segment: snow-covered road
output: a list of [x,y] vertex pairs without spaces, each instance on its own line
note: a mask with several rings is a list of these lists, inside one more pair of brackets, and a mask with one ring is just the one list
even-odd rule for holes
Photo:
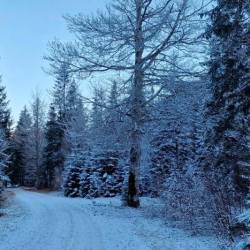
[[69,199],[41,194],[33,192],[21,191],[16,191],[16,199],[25,209],[27,213],[26,218],[17,227],[12,233],[1,239],[0,246],[0,250],[47,250],[84,250],[104,250],[105,246],[103,245],[102,236],[100,231],[88,213],[85,213],[83,209]]
[[209,250],[214,250],[218,249],[216,243],[213,238],[207,237],[194,237],[189,235],[181,230],[166,227],[163,223],[156,219],[151,218],[146,215],[148,209],[146,205],[153,200],[145,200],[145,208],[133,209],[121,207],[119,198],[90,200],[84,199],[71,199],[60,196],[56,193],[45,194],[18,189],[14,191],[16,195],[12,205],[6,210],[7,216],[0,217],[0,250]]

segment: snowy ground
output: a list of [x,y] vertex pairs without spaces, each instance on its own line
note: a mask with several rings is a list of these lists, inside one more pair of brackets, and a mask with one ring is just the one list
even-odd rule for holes
[[46,194],[26,191],[18,189],[15,191],[16,195],[12,205],[5,211],[7,215],[0,218],[0,250],[215,250],[219,249],[214,238],[206,237],[193,237],[186,232],[168,227],[159,220],[148,217],[148,204],[153,201],[156,206],[155,200],[143,199],[142,208],[138,209],[133,209],[121,207],[119,198],[90,200],[80,199],[71,199],[58,196],[56,193]]

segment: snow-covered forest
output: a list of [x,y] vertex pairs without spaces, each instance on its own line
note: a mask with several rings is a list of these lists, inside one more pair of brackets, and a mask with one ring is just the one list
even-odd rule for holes
[[[47,63],[46,71],[55,81],[49,92],[49,100],[43,99],[39,91],[35,92],[17,119],[13,119],[3,76],[0,87],[0,250],[4,249],[95,250],[103,249],[116,250],[126,249],[181,250],[231,249],[244,250],[250,249],[250,202],[249,198],[250,176],[250,0],[220,0],[204,1],[182,0],[112,0],[108,5],[92,15],[79,14],[75,15],[68,14],[62,19],[72,37],[70,41],[60,40],[49,41],[48,50],[44,52],[44,59]],[[41,229],[46,242],[53,242],[48,246],[34,235],[40,231],[31,231],[36,243],[31,240],[28,230],[22,228],[22,224]],[[48,225],[48,234],[40,216],[49,224],[55,215],[59,221],[68,220],[65,208],[71,213],[70,225],[66,223]],[[15,243],[13,237],[24,229],[24,237]],[[88,95],[82,90],[88,86],[92,89]],[[61,245],[60,236],[68,245]],[[30,248],[25,245],[30,240]]]

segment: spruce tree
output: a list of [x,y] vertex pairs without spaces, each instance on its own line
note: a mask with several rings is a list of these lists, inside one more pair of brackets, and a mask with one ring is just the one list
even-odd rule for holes
[[119,161],[120,156],[116,152],[112,151],[101,152],[97,152],[89,154],[86,156],[80,177],[80,195],[87,198],[94,197],[112,197],[118,194],[121,194],[122,190],[122,185],[124,181],[124,168]]
[[67,62],[63,62],[52,72],[55,77],[55,82],[52,93],[52,98],[53,98],[51,106],[49,113],[49,118],[46,127],[46,131],[45,136],[47,141],[47,145],[45,147],[44,159],[45,163],[45,168],[47,172],[48,180],[48,187],[52,189],[58,189],[62,186],[63,182],[63,177],[64,163],[68,150],[65,137],[65,133],[67,126],[67,94],[70,85],[72,81],[69,70],[69,65]]
[[70,197],[74,198],[75,197],[79,197],[80,195],[80,183],[81,177],[80,177],[84,167],[85,163],[85,159],[83,155],[82,156],[79,152],[76,154],[73,153],[68,159],[66,162],[66,166],[65,168],[66,170],[64,184],[64,195]]
[[207,162],[205,169],[212,173],[214,182],[213,191],[223,190],[224,199],[233,203],[240,202],[242,196],[241,193],[247,191],[240,181],[240,165],[245,163],[249,164],[250,160],[249,147],[247,146],[249,142],[249,114],[250,110],[249,99],[249,78],[245,77],[249,74],[249,64],[245,62],[248,60],[245,55],[249,55],[249,49],[244,38],[244,34],[246,31],[246,13],[248,1],[236,1],[220,0],[215,8],[211,11],[211,25],[208,30],[209,38],[211,42],[210,70],[212,97],[208,107],[208,128],[206,144],[207,146]]
[[105,92],[103,88],[95,88],[94,91],[94,97],[92,109],[90,119],[91,124],[90,125],[90,132],[92,148],[94,148],[97,150],[103,150],[107,143],[105,139],[105,108],[106,104],[105,97]]
[[123,107],[121,98],[119,94],[117,81],[113,81],[110,89],[109,92],[107,103],[107,108],[105,111],[105,135],[107,143],[107,148],[110,150],[124,150],[126,141],[126,137],[128,137],[128,128],[126,128],[127,124],[125,121],[125,115],[123,114],[122,107]]
[[[0,161],[1,161],[5,162],[4,167],[4,173],[8,176],[12,174],[13,172],[13,166],[11,156],[13,154],[11,144],[11,127],[12,123],[10,110],[9,107],[9,102],[7,98],[6,88],[5,87],[0,85],[0,128],[2,136],[3,136],[6,143],[5,149],[3,153],[3,157],[0,156]],[[6,155],[8,159],[8,162],[6,162]],[[0,81],[1,83],[1,79],[0,77]]]
[[242,180],[242,173],[250,166],[250,152],[249,148],[250,138],[249,129],[250,119],[249,115],[250,111],[250,94],[249,90],[250,86],[249,75],[249,12],[247,6],[249,7],[249,0],[236,1],[232,0],[217,0],[217,6],[210,12],[211,24],[208,29],[207,36],[211,45],[210,53],[209,70],[211,89],[212,94],[207,109],[207,129],[205,145],[206,149],[204,153],[204,173],[207,189],[213,197],[215,206],[215,211],[217,218],[217,227],[219,228],[232,239],[230,228],[230,224],[235,212],[241,206],[245,196],[249,189],[250,183]]
[[65,137],[67,145],[68,151],[67,153],[75,153],[78,151],[85,151],[88,147],[88,135],[87,114],[83,103],[83,99],[80,93],[78,86],[74,80],[69,86],[66,98],[66,108],[65,131]]
[[157,136],[153,140],[151,143],[153,149],[151,155],[151,165],[149,175],[150,173],[150,191],[152,195],[157,196],[162,194],[164,188],[164,184],[174,168],[177,172],[177,164],[178,166],[177,160],[179,155],[178,148],[178,140],[179,132],[175,127],[169,129],[161,130]]
[[164,184],[169,178],[171,172],[186,172],[190,165],[194,165],[199,153],[201,138],[204,132],[203,110],[205,105],[204,100],[206,100],[208,95],[208,91],[206,86],[206,82],[200,81],[196,81],[184,82],[172,80],[169,84],[168,89],[155,103],[151,111],[153,116],[156,120],[149,126],[147,135],[151,140],[151,163],[149,171],[151,180],[150,182],[151,192],[155,195],[161,195],[166,188]]
[[80,183],[80,170],[81,166],[82,153],[88,149],[87,126],[87,117],[83,103],[82,97],[79,90],[78,85],[73,80],[69,86],[66,98],[65,137],[67,148],[67,157],[64,168],[64,192],[65,196],[75,197],[80,195],[79,191]]
[[30,172],[27,168],[28,156],[28,146],[29,136],[31,131],[31,127],[32,123],[30,115],[25,105],[23,110],[21,111],[19,119],[15,130],[13,135],[12,142],[12,151],[13,149],[11,169],[12,171],[9,175],[13,183],[23,185],[25,185],[25,180],[27,180],[27,176],[26,174]]
[[62,146],[63,146],[64,131],[62,129],[61,125],[58,121],[57,116],[55,112],[55,108],[51,105],[49,112],[49,117],[46,126],[45,135],[46,141],[46,145],[44,149],[44,162],[47,175],[47,184],[50,189],[59,189],[62,182],[62,174],[64,163],[65,156],[63,150]]
[[10,115],[9,102],[7,99],[7,97],[6,90],[4,86],[0,86],[0,126],[3,131],[6,138],[7,139],[9,140],[10,139],[11,131],[11,125],[12,123]]
[[76,111],[78,107],[79,103],[79,99],[80,101],[82,98],[80,94],[79,88],[77,83],[76,83],[74,79],[69,85],[66,94],[65,103],[66,107],[65,105],[66,120],[69,121],[71,120],[72,116]]
[[66,63],[61,63],[60,65],[53,73],[55,77],[55,82],[52,93],[53,103],[54,109],[57,114],[60,121],[64,122],[64,121],[66,114],[67,105],[66,103],[67,93],[70,85],[72,81],[71,78],[69,71],[69,65],[65,62]]
[[0,130],[0,156],[1,154],[0,163],[0,208],[1,206],[1,200],[2,202],[1,196],[4,189],[4,185],[3,185],[8,179],[5,174],[5,171],[6,165],[8,161],[9,156],[5,153],[6,149],[9,146],[4,134],[3,131]]

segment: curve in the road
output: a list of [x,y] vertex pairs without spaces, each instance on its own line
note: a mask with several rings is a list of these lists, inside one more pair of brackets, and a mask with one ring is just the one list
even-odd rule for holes
[[80,204],[69,199],[32,192],[18,190],[16,193],[16,201],[22,205],[26,214],[22,224],[18,225],[17,229],[8,236],[1,240],[0,246],[0,250],[105,250],[101,232],[97,226],[91,218],[90,211],[85,211],[80,205]]

